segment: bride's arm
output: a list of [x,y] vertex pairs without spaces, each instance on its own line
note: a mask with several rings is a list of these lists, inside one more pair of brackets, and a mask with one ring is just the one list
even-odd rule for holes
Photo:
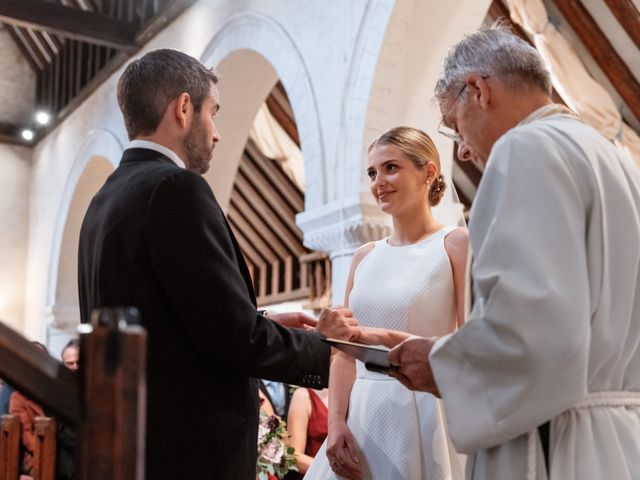
[[383,345],[389,348],[393,348],[394,347],[411,336],[411,334],[407,332],[383,329],[377,328],[361,327],[357,342],[373,345]]
[[[349,478],[357,479],[361,477],[362,473],[357,443],[346,423],[349,405],[349,399],[356,375],[355,358],[338,351],[332,358],[329,381],[329,403],[328,426],[327,455],[332,469],[339,475]],[[370,243],[361,247],[354,253],[345,291],[345,306],[349,305],[349,297],[353,286],[355,270],[362,259],[370,252],[374,245]]]
[[465,300],[466,266],[468,258],[468,251],[469,237],[467,228],[460,227],[454,230],[445,237],[445,249],[449,258],[452,267],[454,287],[454,291],[456,302],[457,324],[458,328],[462,327],[465,319]]

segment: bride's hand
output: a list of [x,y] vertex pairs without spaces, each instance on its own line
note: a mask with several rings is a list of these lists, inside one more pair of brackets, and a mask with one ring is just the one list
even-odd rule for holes
[[362,477],[362,468],[360,458],[359,448],[353,435],[345,422],[338,424],[332,424],[329,430],[326,453],[332,470],[338,475],[353,480],[360,480]]
[[266,316],[270,319],[283,326],[289,328],[295,328],[307,330],[314,330],[317,324],[317,320],[302,312],[278,313],[273,313],[269,312]]

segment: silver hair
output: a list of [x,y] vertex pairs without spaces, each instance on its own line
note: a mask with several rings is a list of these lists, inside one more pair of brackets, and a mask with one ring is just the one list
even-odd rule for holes
[[551,94],[551,82],[550,75],[541,56],[534,47],[510,32],[507,28],[499,26],[481,30],[467,36],[450,50],[445,59],[440,77],[435,88],[435,96],[438,101],[448,95],[456,85],[461,86],[466,77],[471,74],[479,74],[491,76],[499,79],[507,86],[514,89],[535,86],[547,93]]

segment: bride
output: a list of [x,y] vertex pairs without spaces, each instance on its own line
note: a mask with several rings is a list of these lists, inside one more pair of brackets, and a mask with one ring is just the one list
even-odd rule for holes
[[[393,218],[393,232],[388,238],[361,246],[354,254],[346,288],[345,300],[363,328],[359,341],[392,347],[413,334],[423,336],[443,335],[457,329],[463,321],[465,268],[468,244],[467,229],[443,226],[432,216],[431,209],[441,201],[445,185],[436,148],[429,136],[421,130],[407,127],[397,127],[385,133],[370,145],[367,171],[371,192],[382,210]],[[322,480],[335,478],[392,480],[397,479],[462,479],[462,467],[448,437],[441,402],[430,394],[411,392],[393,378],[368,371],[351,357],[338,351],[332,362],[330,375],[329,426],[328,437],[304,478]]]

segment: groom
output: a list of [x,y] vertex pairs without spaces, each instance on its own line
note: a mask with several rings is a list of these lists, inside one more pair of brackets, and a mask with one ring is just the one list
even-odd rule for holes
[[[148,393],[146,446],[146,478],[150,480],[175,479],[255,480],[258,409],[257,377],[316,388],[327,387],[330,350],[317,333],[304,331],[316,325],[315,320],[302,314],[273,314],[269,318],[257,313],[251,279],[236,240],[207,182],[200,176],[207,171],[215,144],[220,140],[214,121],[219,108],[216,74],[191,57],[175,50],[156,50],[130,63],[118,82],[118,99],[130,141],[119,166],[92,200],[82,225],[79,250],[79,290],[82,321],[87,322],[93,308],[109,306],[137,306],[148,333]],[[325,335],[349,340],[358,337],[355,322],[347,308],[323,311],[315,329]]]
[[[538,52],[523,41],[503,30],[484,30],[467,37],[449,52],[436,91],[442,114],[443,132],[458,142],[460,160],[472,160],[485,171],[474,202],[469,229],[474,258],[472,268],[474,303],[467,323],[458,332],[443,338],[412,338],[398,345],[388,357],[399,369],[398,378],[410,389],[428,391],[442,396],[452,440],[460,452],[468,453],[467,476],[474,479],[547,479],[546,468],[555,479],[572,480],[608,479],[629,480],[640,478],[640,196],[640,171],[630,158],[567,109],[552,102],[550,77]],[[550,421],[550,451],[544,452],[537,427]]]

